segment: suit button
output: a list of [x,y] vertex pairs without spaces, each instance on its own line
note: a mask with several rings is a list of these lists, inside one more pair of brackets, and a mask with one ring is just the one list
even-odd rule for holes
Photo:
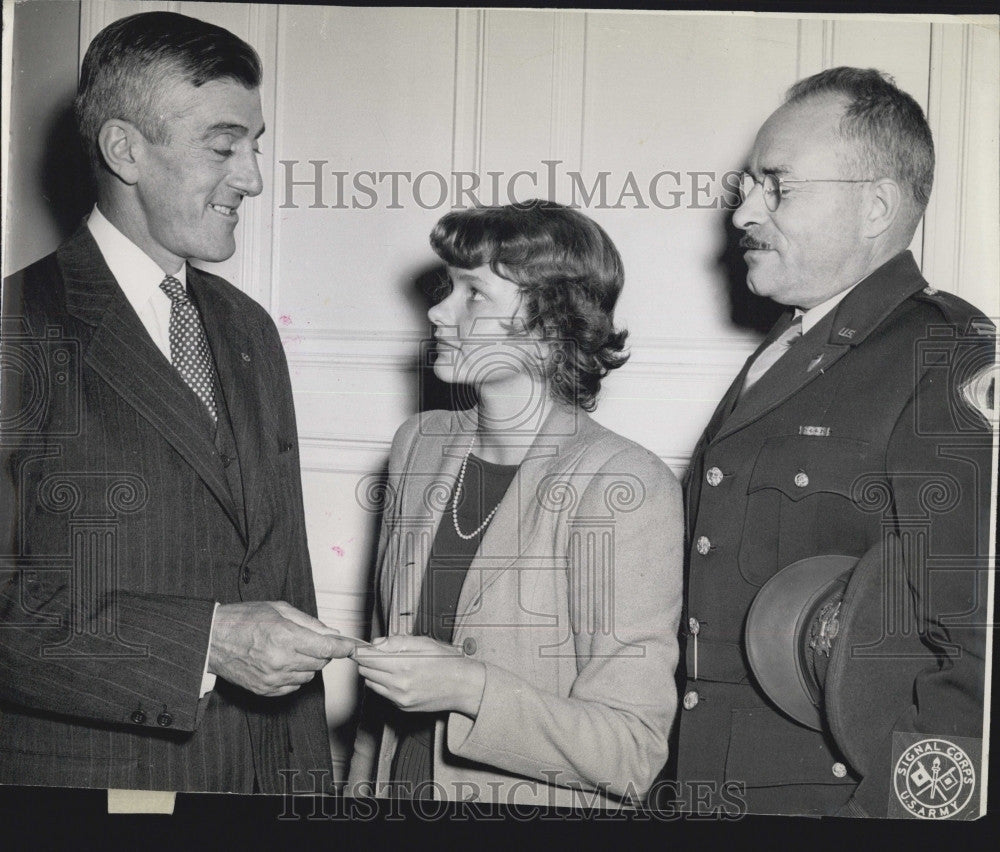
[[711,467],[706,473],[706,480],[710,486],[715,487],[721,483],[724,477],[722,471],[717,467]]
[[141,725],[145,723],[147,719],[146,714],[140,709],[136,709],[131,715],[131,721],[137,725]]
[[249,584],[251,577],[249,569],[245,568],[242,573],[241,577],[243,584]]
[[696,546],[696,550],[700,555],[705,556],[708,554],[712,547],[710,540],[707,536],[702,535],[697,539]]
[[807,474],[803,471],[799,471],[794,477],[794,481],[795,485],[801,488],[808,486],[809,482],[809,478]]
[[844,778],[847,774],[847,770],[845,765],[840,762],[835,762],[832,767],[832,773],[835,777],[840,778]]
[[477,643],[475,639],[471,637],[465,638],[462,643],[462,649],[464,654],[468,656],[476,655],[477,649]]
[[686,710],[691,710],[695,708],[699,702],[699,695],[697,691],[691,690],[686,693],[683,698],[683,708]]
[[171,715],[166,712],[162,712],[157,718],[157,724],[162,727],[168,727],[172,725],[173,720]]

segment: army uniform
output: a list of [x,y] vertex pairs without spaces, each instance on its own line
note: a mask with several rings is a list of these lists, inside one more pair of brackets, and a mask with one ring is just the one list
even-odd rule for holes
[[[701,781],[715,789],[715,803],[732,811],[733,785],[751,813],[887,815],[893,782],[893,731],[981,738],[986,630],[986,557],[989,533],[991,441],[986,419],[967,403],[962,391],[968,379],[991,374],[994,327],[961,298],[929,288],[908,251],[874,271],[799,340],[739,399],[749,361],[721,401],[695,451],[685,484],[688,544],[685,615],[686,650],[681,689],[678,778],[688,788]],[[748,667],[744,637],[745,618],[759,588],[779,570],[803,558],[834,553],[858,557],[891,541],[906,554],[906,590],[886,589],[886,634],[917,630],[942,658],[920,671],[906,696],[884,696],[874,676],[856,701],[901,703],[890,729],[879,733],[865,777],[847,758],[826,723],[820,732],[792,721],[768,700]],[[779,321],[754,358],[790,324],[790,315]]]

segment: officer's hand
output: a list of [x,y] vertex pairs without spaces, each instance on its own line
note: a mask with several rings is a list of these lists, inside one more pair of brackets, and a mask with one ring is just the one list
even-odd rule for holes
[[221,605],[216,611],[209,657],[208,671],[256,694],[273,697],[288,694],[311,680],[315,673],[333,658],[347,657],[355,647],[357,641],[339,635],[337,631],[286,603],[279,602],[251,602]]

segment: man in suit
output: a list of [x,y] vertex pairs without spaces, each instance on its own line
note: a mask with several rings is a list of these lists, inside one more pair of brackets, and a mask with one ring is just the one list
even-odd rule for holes
[[262,190],[255,142],[264,130],[259,94],[261,67],[254,49],[226,30],[175,13],[134,14],[107,27],[92,41],[83,64],[75,110],[95,174],[99,201],[86,222],[60,249],[5,281],[3,325],[4,383],[2,457],[7,545],[0,583],[0,782],[165,790],[283,792],[289,780],[305,791],[331,775],[322,680],[315,673],[332,658],[346,656],[353,644],[318,622],[305,532],[294,413],[287,368],[276,329],[264,310],[226,281],[188,265],[190,260],[221,261],[232,255],[240,202]]
[[[684,619],[686,680],[681,689],[678,774],[682,787],[695,789],[690,806],[701,812],[732,812],[740,798],[751,813],[892,815],[902,801],[893,780],[916,764],[905,757],[914,744],[939,736],[968,753],[978,773],[982,731],[991,455],[986,391],[995,372],[993,327],[969,303],[927,285],[907,248],[930,196],[934,158],[930,131],[918,104],[878,71],[836,67],[799,82],[756,136],[733,221],[743,234],[748,288],[789,308],[727,391],[695,450],[686,481],[688,564]],[[835,736],[837,720],[825,714],[820,731],[795,722],[768,699],[747,660],[744,631],[749,609],[762,586],[781,569],[807,557],[838,555],[882,560],[884,602],[866,633],[877,639],[866,648],[852,647],[850,660],[865,687],[840,699],[855,707],[894,708],[885,727],[872,734],[874,743],[865,768],[845,757],[849,744]],[[925,665],[893,695],[873,674],[899,634],[909,632],[928,653]],[[773,631],[791,633],[796,625],[774,623]]]

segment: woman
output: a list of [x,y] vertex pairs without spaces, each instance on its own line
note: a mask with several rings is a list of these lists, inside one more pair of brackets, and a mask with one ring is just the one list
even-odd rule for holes
[[608,235],[590,219],[562,205],[536,201],[523,205],[449,212],[431,233],[431,244],[448,268],[450,293],[429,311],[437,349],[434,372],[441,380],[473,387],[478,401],[469,412],[430,411],[404,422],[393,441],[378,558],[371,646],[359,646],[354,655],[367,688],[349,778],[349,794],[580,806],[639,799],[666,761],[668,735],[676,707],[674,677],[681,592],[682,524],[680,489],[669,469],[653,454],[590,419],[602,377],[622,364],[625,332],[614,330],[613,309],[623,284],[622,262]]

